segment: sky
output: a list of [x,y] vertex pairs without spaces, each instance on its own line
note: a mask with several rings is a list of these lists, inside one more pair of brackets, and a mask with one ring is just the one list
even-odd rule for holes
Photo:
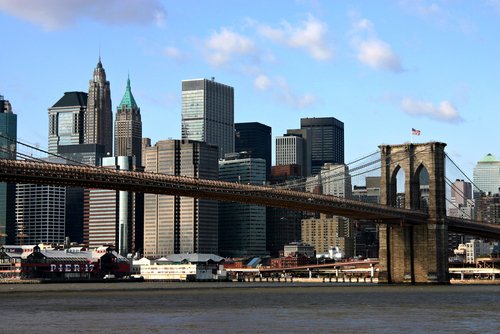
[[[272,127],[273,140],[290,129],[300,128],[300,119],[306,117],[335,117],[345,124],[345,161],[349,162],[376,151],[379,145],[434,141],[447,143],[446,153],[471,177],[474,165],[488,153],[500,156],[500,0],[381,0],[377,1],[289,0],[213,0],[209,1],[191,0],[0,0],[0,31],[2,40],[0,94],[10,101],[18,119],[18,140],[44,148],[48,146],[48,109],[68,91],[88,91],[89,81],[100,56],[110,84],[114,114],[124,93],[128,74],[134,96],[141,110],[144,136],[153,141],[181,138],[181,80],[207,77],[235,88],[235,122],[260,122]],[[420,136],[411,136],[412,128],[421,130]]]

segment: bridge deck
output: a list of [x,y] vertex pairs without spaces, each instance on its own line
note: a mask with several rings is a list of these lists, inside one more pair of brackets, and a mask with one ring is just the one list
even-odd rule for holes
[[[45,184],[57,186],[69,186],[118,190],[211,199],[294,209],[300,211],[309,211],[337,215],[355,219],[364,219],[393,224],[427,224],[428,214],[418,211],[390,207],[378,204],[366,203],[328,195],[323,195],[275,188],[268,186],[247,185],[237,183],[144,172],[126,171],[103,168],[27,161],[0,159],[0,181],[15,183],[26,183]],[[500,226],[450,218],[448,222],[450,231],[493,238],[500,239]]]

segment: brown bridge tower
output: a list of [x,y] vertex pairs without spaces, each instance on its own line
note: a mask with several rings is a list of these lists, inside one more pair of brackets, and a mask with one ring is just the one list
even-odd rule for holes
[[[434,283],[445,284],[449,283],[447,244],[448,240],[448,230],[446,222],[445,163],[445,154],[444,149],[446,144],[438,142],[431,142],[418,144],[408,143],[400,145],[380,145],[381,155],[381,205],[396,206],[397,200],[397,175],[400,170],[404,171],[405,176],[404,207],[408,209],[427,211],[429,216],[427,224],[414,224],[410,221],[388,222],[380,224],[379,237],[379,283]],[[429,192],[428,201],[425,205],[421,200],[421,174],[425,168],[429,177]]]

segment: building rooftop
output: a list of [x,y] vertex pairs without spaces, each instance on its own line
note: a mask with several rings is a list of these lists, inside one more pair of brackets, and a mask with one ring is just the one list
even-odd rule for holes
[[123,105],[127,109],[138,109],[138,106],[131,91],[130,80],[130,78],[128,78],[127,83],[126,90],[124,95],[119,105],[118,109],[122,109]]
[[483,159],[478,162],[480,163],[484,163],[495,162],[499,162],[496,158],[496,157],[489,153],[489,154],[486,155]]
[[64,107],[83,106],[87,106],[87,102],[88,94],[84,92],[79,92],[73,91],[75,92],[65,92],[63,97],[55,103],[52,107],[53,108]]

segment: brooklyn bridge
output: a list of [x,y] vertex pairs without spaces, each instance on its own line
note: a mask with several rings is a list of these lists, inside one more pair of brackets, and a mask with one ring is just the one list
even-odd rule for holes
[[[447,247],[448,232],[453,232],[500,240],[500,225],[446,216],[445,163],[444,143],[431,142],[421,144],[383,145],[379,146],[381,157],[381,185],[380,204],[367,203],[334,196],[278,188],[270,186],[262,186],[193,178],[183,176],[109,169],[96,167],[60,164],[22,160],[0,159],[0,181],[12,183],[29,183],[119,190],[123,191],[185,196],[260,205],[331,214],[358,220],[375,222],[379,224],[379,258],[379,282],[394,283],[449,283]],[[419,181],[418,176],[423,167],[427,170],[429,177],[429,204],[427,210],[421,211],[419,205]],[[401,168],[405,173],[405,208],[396,208],[396,175]]]

